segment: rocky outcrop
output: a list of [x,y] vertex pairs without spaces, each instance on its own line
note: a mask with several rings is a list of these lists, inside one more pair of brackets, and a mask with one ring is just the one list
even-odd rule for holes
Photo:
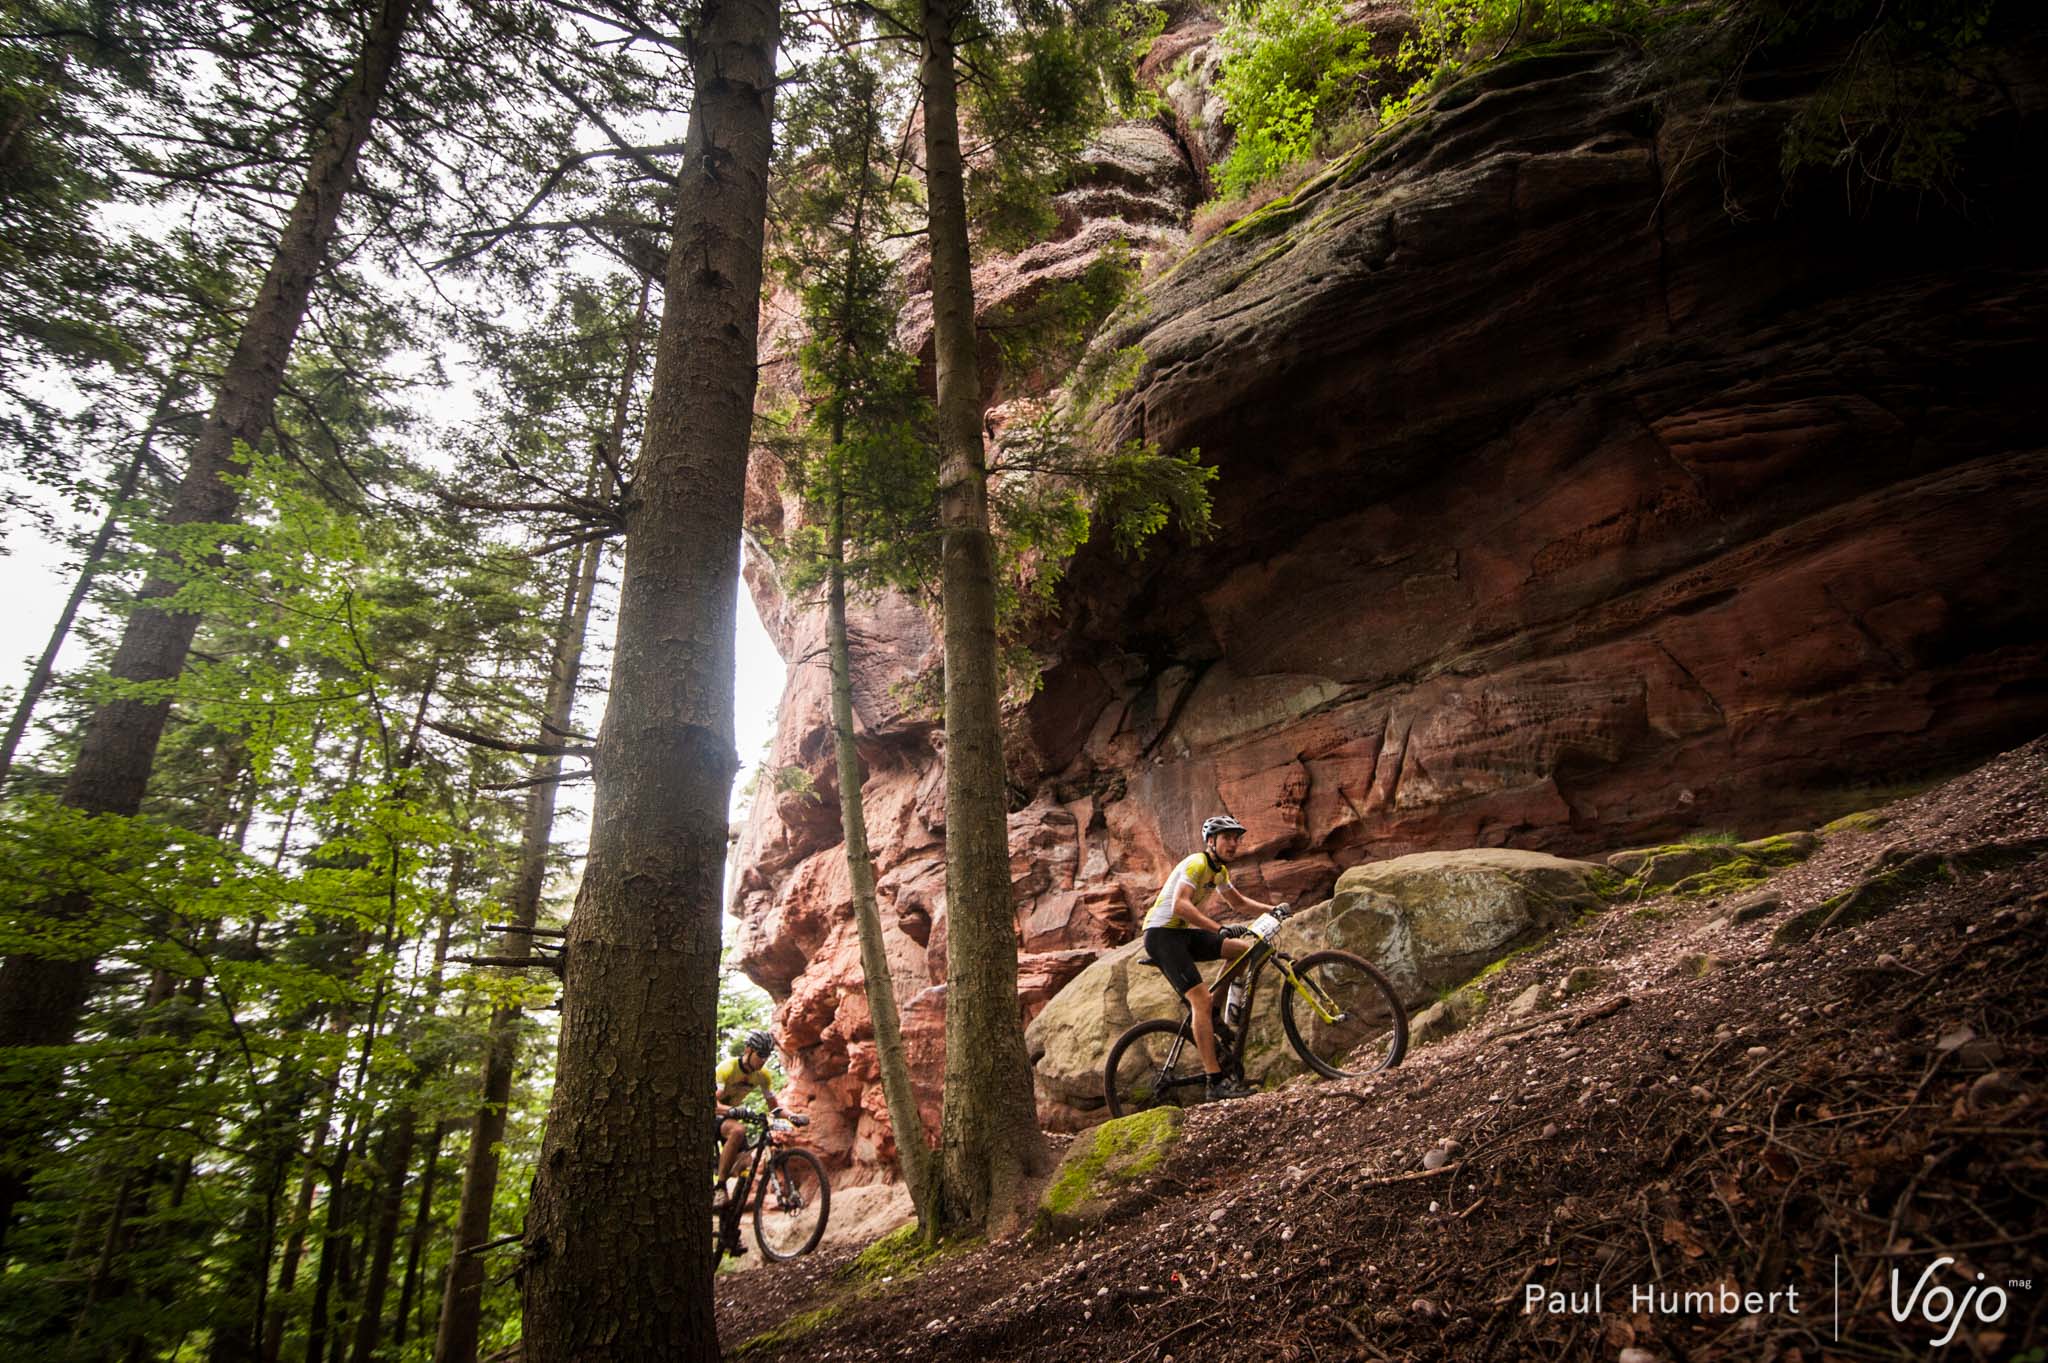
[[[1155,274],[1103,343],[1143,348],[1144,370],[1112,414],[1115,431],[1201,452],[1220,469],[1211,542],[1161,545],[1135,564],[1093,546],[1070,569],[1060,627],[1038,640],[1044,686],[1014,717],[1012,850],[1029,1017],[1098,953],[1114,949],[1203,814],[1226,808],[1252,828],[1239,879],[1255,897],[1315,902],[1356,864],[1445,848],[1501,846],[1579,856],[1711,827],[1753,837],[1873,804],[1870,788],[1959,766],[2048,726],[2048,442],[2036,389],[2048,357],[2048,257],[2039,244],[2042,189],[2025,168],[2048,104],[2039,39],[2007,46],[1995,113],[1978,129],[1967,209],[1890,199],[1852,215],[1838,183],[1785,185],[1777,138],[1811,79],[1756,70],[1731,89],[1663,83],[1639,55],[1552,50],[1481,69],[1393,130]],[[889,1148],[867,1064],[832,808],[786,796],[759,803],[740,850],[741,959],[778,996],[803,1085],[840,1113],[837,1139],[859,1161]],[[932,673],[932,634],[918,609],[890,604],[861,621],[863,755],[893,966],[923,1074],[935,1076],[942,1033],[944,908],[938,734],[900,686]],[[820,664],[797,662],[775,755],[831,787]],[[787,658],[811,658],[816,627],[796,616],[782,625]]]

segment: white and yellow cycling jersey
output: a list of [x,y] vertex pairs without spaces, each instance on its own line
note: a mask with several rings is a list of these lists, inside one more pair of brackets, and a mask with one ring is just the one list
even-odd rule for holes
[[1229,883],[1228,867],[1219,861],[1213,861],[1207,852],[1197,851],[1177,864],[1163,886],[1146,916],[1143,925],[1144,929],[1188,927],[1177,914],[1179,891],[1182,885],[1190,885],[1196,907],[1204,905],[1216,888]]

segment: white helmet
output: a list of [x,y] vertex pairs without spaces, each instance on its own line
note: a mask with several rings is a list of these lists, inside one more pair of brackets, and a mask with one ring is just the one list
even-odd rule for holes
[[1242,834],[1247,831],[1243,825],[1228,815],[1217,815],[1206,818],[1202,825],[1202,836],[1204,843],[1219,834],[1228,833]]

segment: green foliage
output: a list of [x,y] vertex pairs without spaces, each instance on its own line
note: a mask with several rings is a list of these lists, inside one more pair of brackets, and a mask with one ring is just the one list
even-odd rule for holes
[[[25,1356],[94,1358],[231,1321],[247,1304],[261,1225],[298,1179],[299,1153],[320,1141],[314,1114],[332,1093],[332,1128],[374,1126],[403,1100],[425,1131],[471,1110],[463,1062],[480,1053],[486,1007],[463,1014],[441,1000],[466,993],[421,946],[441,933],[473,937],[510,823],[472,788],[502,774],[498,762],[438,764],[417,719],[464,670],[487,675],[492,648],[523,651],[525,561],[505,562],[427,521],[406,527],[360,520],[275,456],[252,450],[239,479],[249,516],[237,527],[185,527],[170,537],[188,550],[176,601],[208,618],[194,665],[174,683],[145,690],[174,701],[174,718],[143,817],[90,816],[29,794],[0,814],[0,955],[97,961],[94,996],[78,1045],[0,1055],[0,1132],[51,1134],[4,1153],[35,1168],[34,1199],[9,1244],[15,1297],[0,1309],[0,1347]],[[69,1260],[75,1225],[107,1225],[118,1205],[127,1231],[112,1244],[119,1280],[87,1284]],[[372,1161],[348,1160],[348,1177],[358,1218],[382,1175]],[[528,997],[528,980],[502,985],[503,997]],[[274,843],[259,853],[245,847],[252,829]],[[97,682],[101,695],[137,690]]]
[[1818,45],[1841,52],[1828,79],[1784,130],[1781,162],[1788,179],[1823,170],[1840,175],[1852,203],[1881,188],[1960,196],[1962,145],[1983,108],[1962,98],[1971,87],[1990,84],[1987,61],[1998,0],[1833,0],[1796,4],[1786,0],[1760,0],[1752,17],[1758,54]]
[[1414,32],[1403,39],[1393,64],[1404,85],[1382,98],[1381,118],[1388,122],[1408,114],[1419,99],[1438,89],[1474,62],[1503,55],[1512,44],[1549,42],[1581,35],[1640,35],[1664,17],[1680,15],[1693,7],[1684,0],[1416,0]]
[[[744,976],[732,962],[729,957],[721,968],[717,1015],[717,1050],[722,1055],[738,1053],[747,1034],[752,1031],[771,1029],[773,1017],[772,1002],[766,993]],[[778,1062],[771,1060],[770,1069],[779,1076]]]
[[1335,0],[1259,0],[1234,11],[1221,36],[1226,54],[1218,89],[1237,136],[1230,155],[1217,169],[1218,188],[1225,197],[1240,197],[1257,184],[1316,154],[1333,125],[1364,97],[1367,79],[1380,65],[1369,49],[1369,33],[1345,23],[1343,6]]
[[993,250],[1013,250],[1045,237],[1055,223],[1054,197],[1068,187],[1074,166],[1089,136],[1118,111],[1135,111],[1144,101],[1135,80],[1136,59],[1165,25],[1164,9],[1120,0],[1097,0],[1072,6],[1022,0],[1007,21],[975,26],[961,45],[961,66],[972,75],[962,88],[963,112],[977,139],[970,156],[967,188],[971,221],[984,245]]

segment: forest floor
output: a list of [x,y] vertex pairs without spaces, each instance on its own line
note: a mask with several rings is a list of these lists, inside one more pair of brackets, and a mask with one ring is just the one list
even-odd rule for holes
[[[849,1248],[717,1279],[720,1332],[730,1358],[760,1359],[1188,1363],[1192,1360],[1705,1360],[2040,1359],[2048,1278],[2048,1023],[2048,738],[1884,810],[1874,825],[1830,836],[1812,858],[1728,899],[1649,899],[1593,917],[1501,969],[1486,990],[1496,1000],[1588,964],[1613,975],[1537,1018],[1511,1021],[1496,1003],[1472,1027],[1368,1080],[1310,1083],[1190,1111],[1181,1140],[1153,1175],[1130,1184],[1105,1221],[1065,1243],[1025,1237],[959,1249],[882,1279],[860,1277]],[[1875,876],[1880,893],[1806,941],[1777,940],[1788,921]],[[1643,1293],[1713,1293],[1706,1302]]]

